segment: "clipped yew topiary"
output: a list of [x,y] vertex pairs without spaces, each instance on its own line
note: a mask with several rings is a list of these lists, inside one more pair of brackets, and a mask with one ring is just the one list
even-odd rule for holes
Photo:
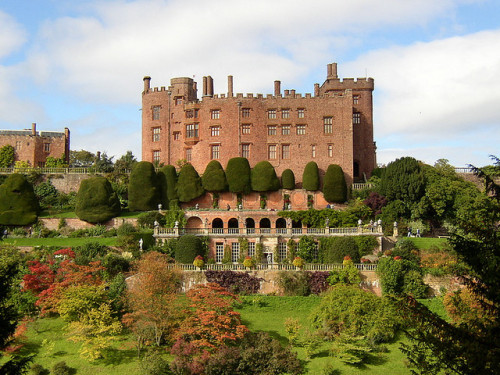
[[230,159],[226,167],[226,176],[228,184],[229,191],[235,193],[241,193],[245,194],[251,192],[251,171],[249,163],[247,159],[242,157],[236,157]]
[[119,198],[113,189],[109,181],[104,177],[97,176],[86,179],[82,181],[76,198],[75,212],[79,219],[92,223],[101,223],[119,215],[121,210]]
[[261,161],[255,165],[255,166],[251,171],[251,186],[253,191],[263,192],[270,191],[276,191],[280,189],[281,185],[274,168],[269,161]]
[[203,188],[207,191],[212,192],[221,192],[227,190],[227,184],[226,175],[220,162],[216,160],[211,160],[208,164],[203,174],[201,179]]
[[282,188],[285,189],[291,190],[295,189],[295,177],[293,171],[290,169],[285,169],[282,174],[281,179]]
[[27,225],[36,221],[39,210],[39,205],[32,186],[22,174],[11,174],[0,187],[0,225]]
[[310,161],[305,167],[302,178],[302,182],[303,188],[310,191],[314,191],[319,190],[320,183],[319,174],[319,170],[316,162]]
[[178,199],[176,190],[177,178],[177,173],[175,167],[171,165],[168,165],[161,167],[157,174],[160,186],[161,192],[161,202],[164,209],[169,209],[169,201]]
[[201,179],[194,167],[190,164],[185,164],[181,169],[178,176],[177,186],[176,187],[178,196],[180,202],[188,202],[194,199],[199,197],[204,194],[204,190],[201,181]]
[[334,164],[330,164],[328,168],[324,177],[323,186],[323,194],[325,199],[329,202],[343,203],[347,201],[347,186],[342,168],[338,165]]
[[203,244],[201,240],[198,236],[192,235],[185,235],[180,237],[176,244],[175,251],[175,258],[176,262],[183,264],[192,264],[196,256],[200,255],[205,257]]
[[160,203],[160,190],[157,176],[153,164],[146,161],[142,161],[135,164],[130,174],[128,194],[129,202],[129,211],[147,211],[157,209],[158,203]]

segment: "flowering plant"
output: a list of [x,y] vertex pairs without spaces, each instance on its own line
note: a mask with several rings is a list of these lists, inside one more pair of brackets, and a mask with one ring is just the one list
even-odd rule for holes
[[352,258],[348,255],[346,255],[345,257],[344,255],[343,264],[345,266],[351,264],[353,264]]
[[193,262],[193,265],[199,268],[202,268],[204,265],[204,261],[202,256],[201,255],[197,255],[199,256],[196,256]]
[[396,256],[395,255],[394,260],[400,260],[403,258],[400,256]]
[[292,263],[295,267],[302,268],[304,267],[305,263],[304,259],[303,259],[300,257],[295,257]]
[[243,262],[243,265],[247,268],[251,268],[255,267],[256,263],[254,259],[252,257],[248,256],[246,256]]

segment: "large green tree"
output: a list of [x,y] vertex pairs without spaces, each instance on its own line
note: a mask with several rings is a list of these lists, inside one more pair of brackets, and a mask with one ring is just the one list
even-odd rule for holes
[[323,190],[324,198],[329,202],[343,203],[347,201],[347,185],[345,179],[344,173],[342,169],[339,165],[331,164],[328,168],[325,175],[323,185]]
[[131,172],[128,192],[129,204],[129,209],[132,211],[145,211],[157,209],[157,206],[160,202],[160,190],[157,176],[153,164],[146,161],[142,161],[135,164]]
[[22,174],[11,174],[0,187],[0,225],[27,225],[33,223],[37,218],[39,210],[39,205],[32,186]]
[[114,192],[110,182],[104,177],[96,176],[82,181],[77,195],[75,211],[76,215],[82,220],[92,223],[101,223],[119,215],[120,211],[121,211],[120,202],[116,192]]
[[228,184],[229,190],[234,193],[249,193],[251,190],[251,169],[249,163],[247,159],[242,157],[236,157],[230,159],[226,167],[226,176]]
[[216,160],[213,160],[208,163],[204,172],[202,176],[202,183],[203,187],[206,191],[213,192],[221,192],[227,190],[227,182],[225,173],[220,162]]
[[251,171],[251,186],[253,191],[263,192],[270,191],[276,191],[280,189],[281,185],[274,168],[269,161],[262,161],[257,163]]
[[314,191],[318,190],[320,186],[319,171],[317,163],[311,160],[305,167],[302,178],[302,182],[303,188],[310,191]]
[[190,164],[186,164],[180,169],[176,188],[180,203],[181,202],[188,202],[203,195],[205,191],[204,190],[202,184],[201,179],[194,167]]

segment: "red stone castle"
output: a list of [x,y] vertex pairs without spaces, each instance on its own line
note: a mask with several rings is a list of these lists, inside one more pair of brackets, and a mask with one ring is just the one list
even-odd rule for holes
[[224,94],[214,94],[212,76],[203,77],[203,93],[200,101],[197,92],[197,83],[191,78],[172,78],[170,87],[150,88],[151,77],[144,77],[144,90],[142,94],[142,160],[175,165],[178,160],[185,160],[191,163],[201,175],[211,160],[219,160],[224,168],[229,159],[237,156],[246,157],[252,166],[263,160],[268,160],[275,168],[278,176],[287,168],[291,169],[300,185],[303,169],[308,162],[315,161],[323,174],[331,163],[342,166],[348,184],[369,177],[376,164],[375,145],[373,138],[373,116],[372,93],[375,84],[373,78],[351,78],[339,79],[337,75],[337,63],[327,64],[327,76],[323,85],[315,84],[313,94],[302,95],[292,90],[282,90],[280,81],[274,81],[274,94],[242,94],[233,92],[233,76],[228,76],[228,91]]

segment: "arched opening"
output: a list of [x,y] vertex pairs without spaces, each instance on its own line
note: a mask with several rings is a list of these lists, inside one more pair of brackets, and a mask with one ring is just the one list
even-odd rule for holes
[[299,219],[299,221],[292,220],[292,233],[295,234],[301,234],[302,232],[302,223]]
[[246,232],[247,234],[251,234],[255,233],[255,222],[253,218],[246,218],[245,223],[246,228]]
[[276,221],[276,232],[281,234],[286,233],[286,220],[283,218],[278,218]]
[[223,223],[222,219],[218,218],[214,218],[212,222],[212,233],[216,233],[221,234],[223,233]]
[[270,233],[271,223],[269,219],[267,218],[262,218],[259,223],[260,232],[263,233]]
[[239,224],[239,223],[238,219],[234,218],[230,218],[228,222],[228,233],[233,234],[238,234],[239,232],[239,228],[238,230]]
[[203,228],[203,223],[200,217],[191,217],[187,220],[186,227],[187,228]]

